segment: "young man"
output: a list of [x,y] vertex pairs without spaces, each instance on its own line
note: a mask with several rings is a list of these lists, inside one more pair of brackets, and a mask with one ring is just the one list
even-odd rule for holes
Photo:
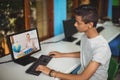
[[82,36],[81,41],[81,50],[80,52],[68,53],[62,53],[55,51],[50,52],[49,54],[55,54],[52,56],[56,58],[65,57],[76,57],[76,58],[80,57],[80,64],[81,62],[80,71],[79,69],[78,74],[68,74],[59,72],[51,69],[45,66],[43,66],[41,65],[36,68],[37,71],[41,71],[46,74],[50,75],[50,76],[59,78],[65,80],[107,80],[108,75],[107,72],[109,65],[110,58],[111,56],[111,52],[107,42],[102,36],[98,34],[95,27],[97,23],[98,19],[98,17],[97,12],[95,8],[89,5],[82,5],[80,6],[74,10],[75,16],[76,21],[74,25],[76,25],[75,26],[79,32],[83,32],[86,33]]

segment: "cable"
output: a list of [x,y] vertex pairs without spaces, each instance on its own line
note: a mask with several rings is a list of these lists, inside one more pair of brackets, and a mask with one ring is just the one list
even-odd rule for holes
[[62,39],[57,41],[45,42],[41,43],[41,45],[44,44],[55,43],[62,41],[64,39]]
[[0,64],[12,62],[14,60],[7,60],[9,61],[0,62]]

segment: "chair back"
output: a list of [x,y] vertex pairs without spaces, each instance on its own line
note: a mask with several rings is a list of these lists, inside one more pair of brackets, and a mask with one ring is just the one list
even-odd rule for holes
[[108,71],[108,80],[115,80],[115,78],[117,74],[119,66],[118,62],[113,58],[111,58]]

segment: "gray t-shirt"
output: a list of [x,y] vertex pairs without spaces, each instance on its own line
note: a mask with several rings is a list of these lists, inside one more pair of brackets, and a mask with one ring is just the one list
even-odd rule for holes
[[88,65],[90,61],[95,61],[101,64],[95,73],[90,79],[91,80],[107,80],[108,75],[107,70],[108,72],[109,63],[111,56],[111,52],[107,42],[104,38],[100,35],[94,38],[89,39],[86,35],[83,35],[81,38],[81,49],[80,54],[81,52],[80,58],[81,66],[79,72],[78,70],[78,74],[82,72],[87,65]]

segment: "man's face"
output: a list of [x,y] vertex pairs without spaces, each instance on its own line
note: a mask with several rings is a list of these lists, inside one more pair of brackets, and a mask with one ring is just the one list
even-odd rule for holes
[[75,21],[74,25],[79,32],[86,32],[88,29],[88,24],[86,24],[82,21],[82,17],[80,16],[75,16],[76,22]]

